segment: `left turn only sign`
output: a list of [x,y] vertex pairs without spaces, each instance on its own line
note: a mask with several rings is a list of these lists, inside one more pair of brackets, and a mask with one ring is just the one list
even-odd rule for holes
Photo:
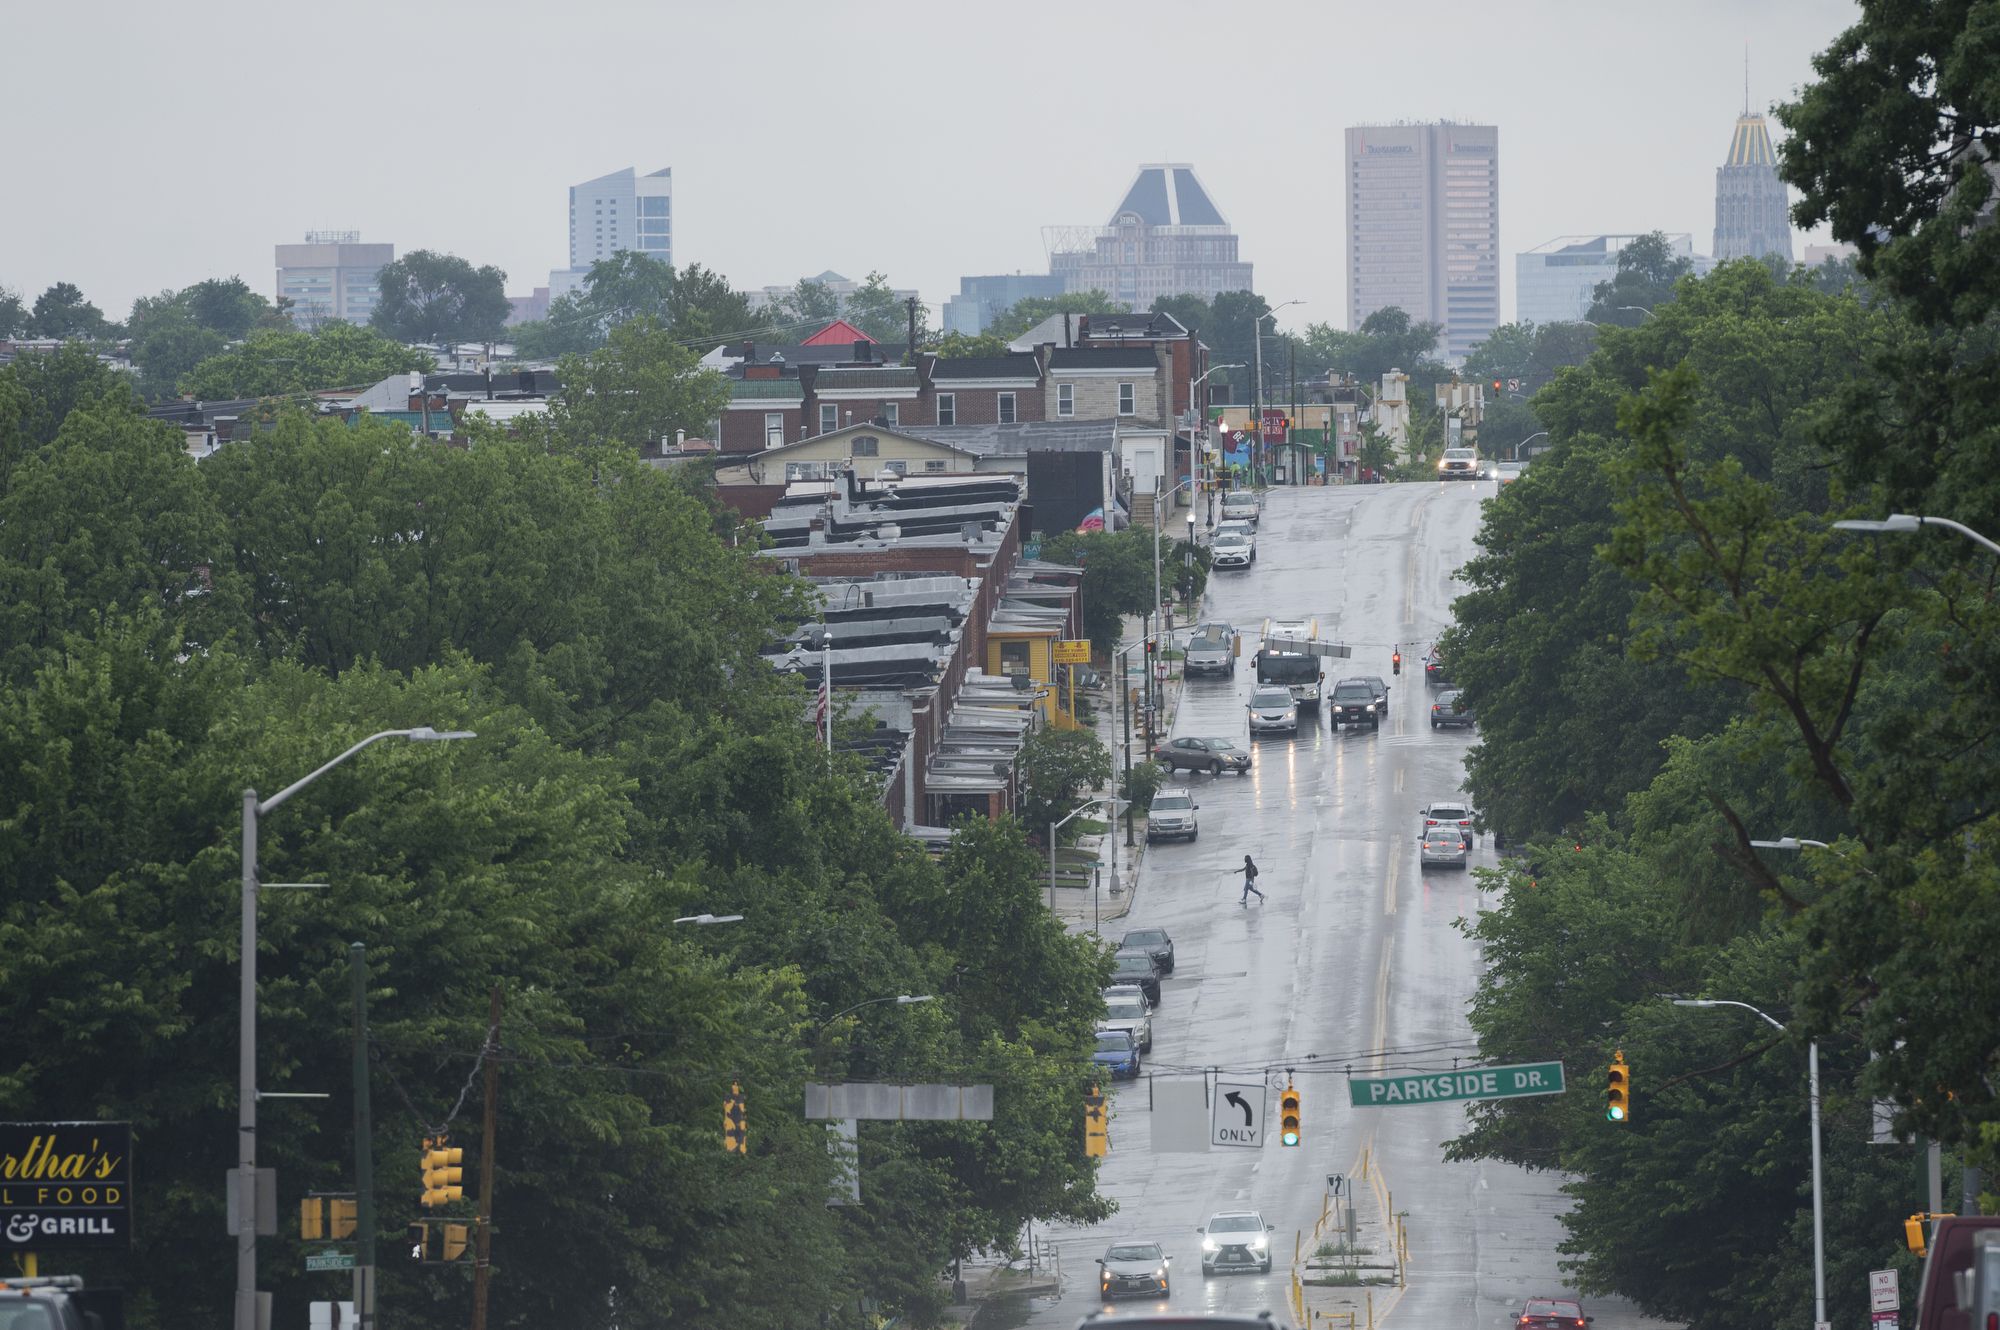
[[1232,1081],[1217,1079],[1211,1101],[1211,1144],[1216,1147],[1261,1148],[1266,1114],[1266,1085],[1261,1081]]

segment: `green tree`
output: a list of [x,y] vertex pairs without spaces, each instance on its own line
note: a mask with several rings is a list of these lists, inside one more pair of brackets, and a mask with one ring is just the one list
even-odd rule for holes
[[1024,824],[1038,837],[1045,837],[1050,824],[1072,813],[1084,792],[1100,788],[1110,782],[1113,771],[1111,753],[1091,729],[1059,729],[1047,725],[1028,738],[1021,748],[1021,763],[1025,776],[1025,794],[1020,815]]
[[563,356],[557,366],[563,386],[549,410],[550,437],[568,449],[582,450],[608,444],[633,449],[672,438],[677,429],[696,435],[707,433],[728,401],[728,385],[721,375],[697,368],[698,353],[678,343],[672,332],[647,315],[614,327],[605,346],[588,354]]
[[1044,558],[1083,566],[1082,590],[1086,633],[1098,654],[1105,657],[1115,650],[1122,635],[1122,617],[1155,612],[1154,543],[1158,539],[1162,580],[1172,579],[1173,542],[1167,535],[1154,536],[1149,527],[1131,526],[1119,531],[1063,532],[1043,540]]
[[1616,275],[1594,287],[1592,304],[1586,316],[1591,323],[1634,326],[1646,318],[1645,312],[1673,298],[1676,284],[1694,271],[1691,258],[1675,254],[1664,233],[1655,231],[1632,240],[1619,250]]
[[841,316],[842,304],[840,297],[826,284],[802,277],[784,301],[775,302],[766,308],[765,315],[772,327],[768,335],[777,342],[796,342]]
[[[1267,301],[1250,291],[1220,292],[1211,303],[1196,296],[1162,297],[1155,300],[1151,311],[1168,314],[1196,334],[1210,348],[1212,365],[1237,365],[1243,368],[1216,373],[1208,382],[1211,387],[1228,383],[1232,402],[1251,402],[1250,388],[1256,357],[1258,319],[1270,312]],[[1277,362],[1267,356],[1267,380],[1270,365]],[[1272,340],[1267,331],[1266,344],[1268,349]]]
[[431,354],[406,347],[373,330],[334,319],[310,331],[257,331],[237,345],[201,360],[178,384],[180,393],[206,401],[297,394],[332,388],[369,386],[392,374],[434,368]]
[[1050,297],[1026,297],[1000,313],[984,332],[1004,342],[1011,342],[1053,315],[1068,313],[1074,315],[1122,314],[1133,312],[1099,289],[1082,292],[1069,292]]
[[[885,275],[878,271],[871,271],[865,280],[846,300],[844,316],[868,335],[884,345],[899,345],[907,342],[909,331],[909,314],[905,299],[891,288]],[[929,315],[928,307],[919,302],[916,308],[916,343],[921,346],[930,336],[927,322]]]
[[499,339],[511,307],[504,293],[505,273],[492,265],[476,268],[462,257],[425,250],[414,250],[384,267],[379,274],[380,299],[370,321],[374,328],[401,342],[439,345],[463,341],[485,341]]
[[0,338],[27,335],[32,325],[32,315],[18,291],[0,285]]
[[928,348],[940,358],[945,360],[978,357],[993,357],[1008,355],[1008,341],[989,333],[968,336],[955,332],[949,332]]
[[111,334],[112,328],[95,305],[89,302],[77,286],[67,282],[57,282],[45,290],[34,302],[31,327],[34,337],[57,339],[85,339],[105,337]]

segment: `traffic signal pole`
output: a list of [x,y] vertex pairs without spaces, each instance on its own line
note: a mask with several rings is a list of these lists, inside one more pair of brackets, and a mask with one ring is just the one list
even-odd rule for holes
[[479,1216],[475,1236],[475,1280],[471,1330],[486,1330],[489,1300],[490,1256],[494,1190],[495,1142],[497,1126],[497,1090],[499,1035],[502,1010],[502,989],[496,984],[491,988],[488,1043],[485,1051],[484,1088],[480,1173]]
[[371,1330],[375,1323],[377,1226],[372,1168],[372,1122],[367,1050],[367,968],[365,944],[357,941],[350,945],[353,1018],[353,1078],[357,1197],[353,1299],[361,1330]]

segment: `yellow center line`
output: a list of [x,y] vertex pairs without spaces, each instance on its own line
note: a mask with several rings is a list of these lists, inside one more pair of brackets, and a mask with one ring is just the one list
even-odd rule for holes
[[1400,860],[1400,853],[1392,853],[1388,866],[1384,911],[1385,915],[1394,915],[1397,911],[1397,890]]

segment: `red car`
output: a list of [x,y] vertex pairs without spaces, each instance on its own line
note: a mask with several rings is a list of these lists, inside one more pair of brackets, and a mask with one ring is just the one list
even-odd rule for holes
[[1529,1299],[1516,1323],[1524,1330],[1580,1330],[1595,1318],[1585,1316],[1578,1302],[1571,1300],[1549,1299]]

